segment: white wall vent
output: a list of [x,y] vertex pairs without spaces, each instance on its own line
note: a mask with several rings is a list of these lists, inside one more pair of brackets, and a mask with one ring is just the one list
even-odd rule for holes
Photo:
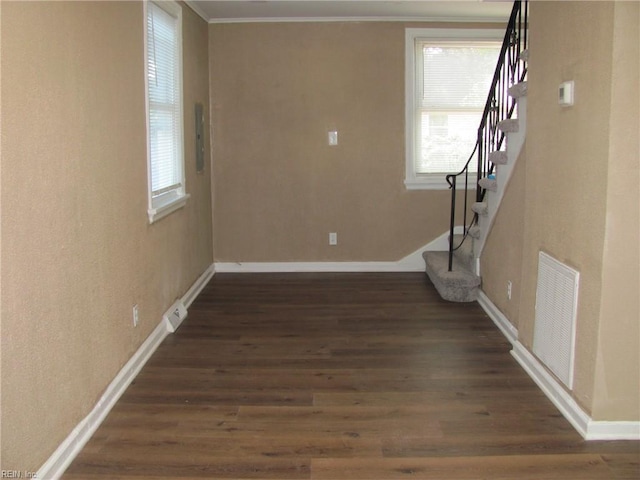
[[163,316],[167,330],[168,331],[173,333],[179,327],[182,322],[187,316],[187,311],[182,301],[183,300],[177,300],[167,311]]
[[541,251],[539,255],[535,321],[533,345],[534,353],[569,389],[573,389],[573,374],[579,277],[579,272],[561,263]]

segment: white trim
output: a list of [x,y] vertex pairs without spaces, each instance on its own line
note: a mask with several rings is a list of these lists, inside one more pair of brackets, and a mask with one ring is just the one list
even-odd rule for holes
[[[186,191],[186,174],[184,144],[184,77],[183,56],[183,14],[182,7],[175,0],[148,0],[143,3],[144,26],[143,31],[144,65],[145,103],[147,164],[147,193],[148,205],[147,212],[150,224],[155,222],[181,208],[185,205],[189,197]],[[176,188],[161,196],[153,198],[151,155],[150,118],[148,41],[149,34],[148,29],[148,22],[149,2],[155,5],[176,19],[176,25],[177,47],[175,52],[177,56],[176,68],[177,72],[179,112],[178,131],[177,137],[180,175],[180,181]]]
[[506,316],[499,310],[481,289],[478,293],[478,303],[492,320],[511,344],[517,343],[518,339],[518,332],[517,328],[513,326]]
[[587,430],[590,419],[568,392],[563,387],[559,381],[555,379],[535,357],[518,341],[513,346],[512,355],[516,360],[564,416],[582,436],[586,438]]
[[483,291],[479,291],[478,300],[479,304],[513,346],[511,354],[526,372],[585,440],[640,440],[640,421],[594,421],[582,409],[557,379],[547,371],[540,361],[523,346],[518,340],[518,331],[491,301]]
[[[446,178],[447,173],[438,173],[420,174],[416,172],[416,149],[417,145],[416,136],[417,132],[416,105],[416,87],[419,77],[417,70],[421,70],[420,64],[416,65],[416,40],[425,39],[436,42],[454,42],[467,43],[477,41],[494,41],[500,44],[504,38],[504,30],[492,29],[473,28],[469,29],[453,28],[405,28],[405,178],[404,183],[407,190],[440,190],[449,188]],[[475,179],[475,173],[470,172],[471,177]],[[475,188],[475,181],[471,181]]]
[[155,350],[169,333],[164,322],[160,322],[149,336],[115,377],[90,413],[78,424],[37,472],[37,478],[54,480],[60,478],[66,469],[93,435],[105,418]]
[[[90,413],[82,420],[78,424],[37,472],[37,478],[53,480],[59,479],[70,464],[90,439],[127,388],[137,375],[160,344],[170,332],[167,322],[163,319],[156,327],[111,382]],[[214,274],[213,265],[210,265],[205,271],[194,283],[180,300],[185,305],[190,305],[206,285]]]
[[384,262],[379,262],[235,262],[216,262],[215,266],[217,273],[282,273],[305,272],[396,272],[419,271],[424,270],[424,266],[417,268],[401,265],[400,262]]
[[[414,173],[412,168],[409,172],[408,165],[406,162],[407,168],[404,182],[406,190],[448,190],[451,188],[446,179],[447,173],[419,174],[420,175]],[[475,172],[470,172],[470,176],[472,180],[468,186],[468,190],[476,190],[477,185],[475,181],[476,176]],[[407,143],[406,148],[409,148]]]
[[[425,251],[448,251],[449,247],[449,231],[446,231],[438,237],[425,246],[413,253],[412,256],[417,254],[423,263],[422,254]],[[455,226],[454,229],[454,235],[459,235],[464,233],[464,226]]]
[[563,387],[560,381],[551,375],[536,357],[529,352],[520,342],[516,342],[511,354],[552,402],[585,440],[640,440],[640,421],[595,421],[590,418]]
[[521,153],[526,137],[527,97],[524,96],[517,99],[517,117],[519,124],[519,128],[518,132],[510,132],[506,134],[506,149],[508,157],[507,163],[503,165],[499,165],[496,172],[497,188],[497,192],[487,192],[485,199],[486,204],[487,202],[488,215],[480,218],[481,235],[474,245],[478,258],[482,255],[487,238],[492,228],[508,184]]
[[508,19],[508,17],[487,17],[483,18],[463,17],[382,17],[366,16],[364,17],[261,17],[239,18],[210,18],[207,23],[214,24],[237,23],[304,23],[315,22],[319,23],[332,22],[410,22],[415,23],[419,22],[432,23],[497,23],[504,24]]
[[182,298],[182,302],[186,308],[189,308],[190,306],[197,297],[215,274],[215,269],[212,263],[200,276],[183,296]]
[[[283,273],[306,272],[420,272],[426,270],[422,254],[426,251],[448,251],[448,238],[449,232],[446,232],[398,261],[362,262],[215,262],[215,271],[219,273]],[[454,228],[455,235],[463,232],[463,226]]]
[[206,22],[209,22],[210,20],[207,14],[203,11],[199,5],[192,0],[183,0],[186,5],[191,8],[191,10],[195,13]]
[[587,430],[586,440],[640,440],[640,421],[596,421],[590,420]]
[[148,211],[149,223],[152,224],[157,221],[167,216],[177,210],[185,206],[190,196],[189,194],[184,194],[173,198],[171,201],[161,205],[154,208],[149,208]]

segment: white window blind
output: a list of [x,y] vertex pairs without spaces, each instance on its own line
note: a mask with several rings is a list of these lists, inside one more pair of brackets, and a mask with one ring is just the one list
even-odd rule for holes
[[158,3],[148,2],[147,7],[146,29],[147,39],[146,51],[147,71],[148,115],[149,182],[150,196],[150,219],[162,209],[184,196],[182,111],[181,60],[181,8],[173,2],[162,2]]
[[415,169],[417,174],[437,173],[442,174],[457,172],[463,167],[473,150],[477,136],[477,131],[495,69],[500,48],[499,44],[451,44],[416,40],[416,63],[418,80],[416,84],[415,107],[417,128]]
[[405,87],[406,169],[405,184],[408,189],[434,188],[439,189],[449,188],[445,178],[448,173],[456,173],[462,169],[472,152],[477,138],[477,131],[497,62],[504,31],[492,29],[471,29],[407,28],[405,32]]

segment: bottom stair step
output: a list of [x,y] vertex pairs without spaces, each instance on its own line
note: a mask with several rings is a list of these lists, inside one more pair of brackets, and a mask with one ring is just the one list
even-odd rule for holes
[[481,278],[466,267],[454,257],[453,269],[450,273],[448,270],[448,251],[427,251],[422,254],[425,261],[427,274],[443,299],[455,302],[471,302],[477,300],[478,291],[481,283]]
[[474,212],[484,216],[488,215],[488,206],[486,202],[474,202],[471,207],[471,210]]

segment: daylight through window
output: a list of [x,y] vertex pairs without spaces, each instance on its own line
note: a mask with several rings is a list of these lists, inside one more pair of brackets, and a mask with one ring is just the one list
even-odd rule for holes
[[181,7],[174,2],[148,2],[146,21],[146,56],[148,125],[149,217],[152,222],[182,206],[186,200],[184,186],[182,112],[181,57],[182,53],[181,36]]
[[[407,42],[411,41],[411,71],[406,71],[411,80],[407,86],[407,186],[445,184],[444,176],[449,173],[456,173],[462,169],[472,152],[477,138],[477,131],[497,62],[501,42],[488,39],[437,39],[416,35],[412,38],[407,37]],[[472,172],[477,167],[472,161]]]

